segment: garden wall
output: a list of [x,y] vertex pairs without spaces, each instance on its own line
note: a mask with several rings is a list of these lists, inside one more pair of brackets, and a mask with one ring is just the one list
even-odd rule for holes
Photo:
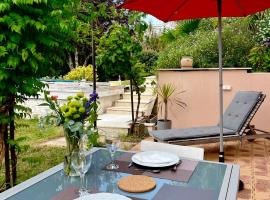
[[[74,96],[79,92],[83,92],[87,96],[93,92],[92,83],[83,81],[75,82],[57,82],[51,81],[53,82],[45,82],[50,87],[46,90],[50,91],[50,95],[58,96],[59,103],[65,103],[68,96]],[[98,113],[101,114],[105,112],[106,108],[111,107],[115,101],[121,98],[121,96],[124,92],[124,86],[119,85],[117,86],[111,86],[110,83],[102,82],[97,82],[97,92],[99,96],[99,100],[100,104],[99,108]],[[40,98],[29,98],[24,104],[32,109],[32,117],[38,117],[47,115],[51,110],[46,106],[37,106],[45,102],[43,94],[40,94]]]
[[[158,84],[168,83],[172,83],[177,87],[178,91],[185,90],[185,91],[182,95],[182,100],[188,105],[184,110],[174,105],[169,105],[169,119],[171,119],[174,128],[182,128],[199,126],[214,125],[218,123],[219,119],[219,102],[218,69],[202,69],[194,69],[190,70],[180,69],[164,69],[158,71]],[[232,68],[228,69],[224,69],[224,110],[231,101],[235,93],[240,90],[259,91],[264,92],[267,96],[264,102],[251,123],[255,124],[257,128],[270,131],[270,125],[269,121],[270,117],[270,73],[248,73],[249,69],[245,68]]]

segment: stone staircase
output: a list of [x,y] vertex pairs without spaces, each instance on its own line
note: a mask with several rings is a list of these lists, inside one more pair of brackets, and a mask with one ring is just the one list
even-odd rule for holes
[[[126,135],[130,127],[130,124],[132,120],[131,111],[131,101],[130,92],[126,92],[122,94],[122,98],[114,102],[114,106],[107,108],[104,114],[99,115],[99,119],[97,122],[97,126],[101,134],[109,134],[113,136],[122,135]],[[149,116],[152,112],[153,107],[156,99],[156,97],[153,93],[151,83],[156,77],[147,77],[145,82],[146,86],[146,91],[141,94],[141,99],[139,113],[139,117],[141,118],[144,116]],[[134,91],[133,95],[134,103],[134,115],[135,117],[136,108],[138,103],[137,96]]]

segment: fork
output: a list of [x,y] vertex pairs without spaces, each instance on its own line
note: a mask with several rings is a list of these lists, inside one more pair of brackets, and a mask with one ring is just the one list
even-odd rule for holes
[[172,171],[177,171],[177,167],[182,163],[182,160],[179,160],[174,166],[172,169]]

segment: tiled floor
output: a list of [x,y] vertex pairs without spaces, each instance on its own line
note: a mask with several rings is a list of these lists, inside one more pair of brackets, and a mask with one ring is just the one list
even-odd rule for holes
[[[270,200],[270,140],[266,139],[258,139],[252,142],[244,141],[243,140],[242,145],[239,141],[231,142],[225,142],[224,150],[225,154],[225,162],[230,163],[235,163],[240,165],[241,180],[245,183],[245,189],[238,194],[238,200]],[[214,144],[196,145],[205,148],[205,159],[208,160],[217,161],[218,159],[219,143],[212,143]],[[139,146],[137,146],[133,149],[138,150]]]

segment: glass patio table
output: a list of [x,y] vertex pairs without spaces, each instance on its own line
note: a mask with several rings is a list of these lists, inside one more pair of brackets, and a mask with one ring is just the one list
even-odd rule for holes
[[[109,153],[106,149],[98,148],[93,148],[91,152],[92,154],[92,164],[86,176],[87,187],[94,192],[109,192],[121,194],[133,198],[149,200],[153,198],[163,185],[166,184],[188,188],[196,188],[204,190],[209,190],[213,191],[215,197],[214,198],[218,200],[236,200],[237,198],[239,175],[240,169],[238,165],[226,164],[204,161],[200,161],[188,182],[179,182],[170,180],[154,178],[156,181],[157,185],[155,189],[149,192],[141,193],[129,193],[121,191],[117,186],[117,182],[121,177],[129,175],[125,173],[103,170],[104,166],[111,162]],[[14,187],[0,194],[0,199],[21,200],[28,200],[32,199],[39,200],[43,200],[54,199],[52,200],[63,199],[59,197],[66,194],[67,198],[74,199],[70,193],[71,192],[75,193],[75,190],[79,187],[80,183],[79,177],[67,177],[63,171],[63,164],[60,164]],[[120,156],[125,152],[119,151],[115,156]]]

